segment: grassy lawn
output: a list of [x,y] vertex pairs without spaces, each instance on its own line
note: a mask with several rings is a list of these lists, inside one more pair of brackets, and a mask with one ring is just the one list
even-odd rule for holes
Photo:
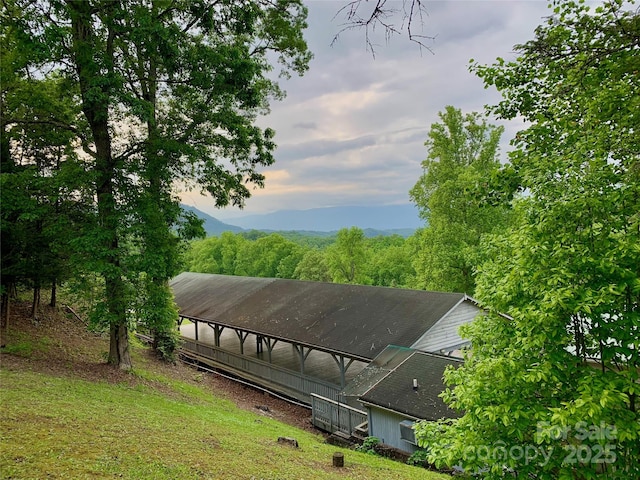
[[[37,362],[55,357],[59,343],[54,337],[45,341],[15,333],[17,351],[2,354],[0,372],[0,479],[27,479],[55,478],[200,479],[445,479],[450,477],[378,457],[325,444],[323,437],[238,407],[231,401],[217,396],[210,389],[171,377],[162,367],[144,359],[140,352],[141,346],[136,347],[136,370],[128,374],[82,377],[83,366],[96,370],[94,360],[88,361],[77,348],[68,363],[57,361],[59,368],[48,371]],[[332,454],[341,450],[345,456],[345,467],[340,469],[332,467]],[[301,448],[276,443],[279,436],[296,438]],[[103,365],[105,373],[111,368]]]

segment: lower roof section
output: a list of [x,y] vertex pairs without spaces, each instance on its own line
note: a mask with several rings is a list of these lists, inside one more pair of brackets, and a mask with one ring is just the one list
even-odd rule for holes
[[372,405],[417,419],[434,421],[444,418],[454,418],[460,416],[461,412],[450,409],[439,396],[445,389],[443,377],[446,368],[457,368],[463,364],[462,360],[391,345],[353,380],[344,392],[350,395],[358,395],[360,402],[366,405]]

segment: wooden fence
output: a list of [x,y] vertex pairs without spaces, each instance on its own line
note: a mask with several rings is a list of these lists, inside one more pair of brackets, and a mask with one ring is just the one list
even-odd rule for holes
[[257,382],[264,386],[289,395],[294,394],[296,398],[310,405],[311,401],[311,395],[315,394],[328,399],[337,400],[340,390],[340,386],[322,380],[297,373],[262,360],[245,356],[227,351],[218,347],[188,338],[182,336],[182,345],[181,349],[187,352],[196,354],[201,359],[207,359],[213,362],[222,369],[226,366],[231,372]]
[[356,430],[356,428],[367,422],[367,413],[359,410],[347,405],[315,394],[311,394],[312,414],[313,425],[316,427],[331,433],[340,432],[350,437]]

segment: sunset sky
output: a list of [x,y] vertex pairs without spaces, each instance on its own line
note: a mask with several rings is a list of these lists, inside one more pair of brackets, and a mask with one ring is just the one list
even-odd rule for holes
[[[306,75],[282,82],[288,96],[282,101],[273,103],[270,115],[259,120],[260,125],[275,128],[277,141],[276,163],[263,171],[266,176],[266,188],[254,191],[243,210],[232,208],[216,210],[211,199],[192,193],[183,195],[183,201],[219,219],[283,210],[348,205],[382,205],[411,203],[407,193],[421,175],[421,162],[426,156],[425,142],[431,123],[438,121],[437,114],[449,104],[466,112],[483,111],[484,106],[500,99],[496,91],[484,89],[481,80],[468,71],[470,58],[487,65],[498,57],[513,58],[513,46],[533,38],[534,30],[550,12],[545,1],[459,1],[455,0],[427,2],[428,16],[424,17],[423,35],[435,37],[429,44],[432,52],[420,48],[405,36],[396,36],[387,42],[379,29],[374,39],[376,46],[375,58],[366,47],[364,30],[344,32],[332,47],[331,40],[341,29],[344,18],[336,14],[346,1],[327,1],[315,0],[306,2],[309,8],[307,40],[314,57]],[[501,154],[506,157],[509,139],[523,126],[517,122],[505,123],[493,121],[506,126]]]

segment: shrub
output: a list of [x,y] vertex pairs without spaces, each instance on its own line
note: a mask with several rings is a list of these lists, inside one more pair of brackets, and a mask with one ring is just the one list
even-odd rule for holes
[[356,451],[377,455],[376,446],[380,443],[380,439],[376,437],[370,436],[364,440],[362,445],[356,447]]

